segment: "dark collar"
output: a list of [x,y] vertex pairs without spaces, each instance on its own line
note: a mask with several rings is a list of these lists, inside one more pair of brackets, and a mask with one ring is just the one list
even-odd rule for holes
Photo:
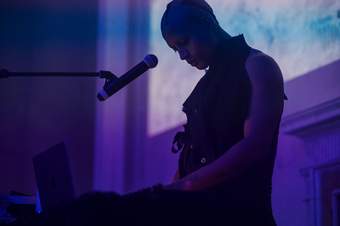
[[229,38],[224,39],[218,43],[216,50],[215,58],[209,68],[213,70],[220,66],[220,65],[225,66],[228,64],[233,65],[235,65],[235,63],[239,62],[241,63],[245,61],[249,54],[249,52],[251,48],[247,43],[244,38],[243,34],[240,34],[240,35]]

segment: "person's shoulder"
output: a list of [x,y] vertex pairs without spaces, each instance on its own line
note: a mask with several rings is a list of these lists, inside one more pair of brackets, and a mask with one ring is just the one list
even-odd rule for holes
[[275,60],[270,56],[256,49],[251,49],[250,53],[245,63],[246,70],[247,70],[250,80],[256,82],[268,82],[273,83],[279,82],[279,83],[283,82],[282,72],[281,71],[279,66]]

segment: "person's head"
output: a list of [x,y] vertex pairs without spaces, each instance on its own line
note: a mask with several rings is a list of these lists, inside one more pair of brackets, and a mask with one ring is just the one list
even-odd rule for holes
[[171,48],[178,52],[181,59],[186,61],[193,66],[197,67],[199,69],[205,69],[211,64],[216,46],[220,39],[229,35],[223,31],[218,22],[211,7],[203,0],[172,0],[167,6],[167,8],[162,18],[161,25],[161,30],[163,37],[169,46]]

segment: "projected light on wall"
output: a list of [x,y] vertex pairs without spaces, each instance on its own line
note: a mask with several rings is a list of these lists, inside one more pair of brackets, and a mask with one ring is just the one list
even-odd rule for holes
[[[243,33],[248,43],[252,46],[274,57],[280,65],[286,81],[297,77],[310,71],[332,62],[340,58],[340,0],[334,0],[256,0],[207,0],[212,7],[221,25],[227,32],[234,36]],[[155,74],[150,77],[148,131],[151,136],[160,133],[184,123],[185,115],[181,112],[182,104],[204,72],[196,70],[179,59],[173,51],[167,47],[161,36],[160,29],[160,20],[168,1],[151,0],[151,51],[159,56],[159,67],[150,73]]]

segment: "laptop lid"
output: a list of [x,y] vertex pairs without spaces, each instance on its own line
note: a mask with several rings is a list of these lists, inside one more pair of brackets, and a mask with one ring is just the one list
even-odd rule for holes
[[65,145],[64,143],[60,143],[53,146],[44,152],[40,153],[33,157],[33,163],[35,174],[37,186],[39,191],[39,196],[42,210],[45,214],[50,210],[58,206],[62,205],[71,201],[75,198],[75,194],[73,184],[69,161]]

